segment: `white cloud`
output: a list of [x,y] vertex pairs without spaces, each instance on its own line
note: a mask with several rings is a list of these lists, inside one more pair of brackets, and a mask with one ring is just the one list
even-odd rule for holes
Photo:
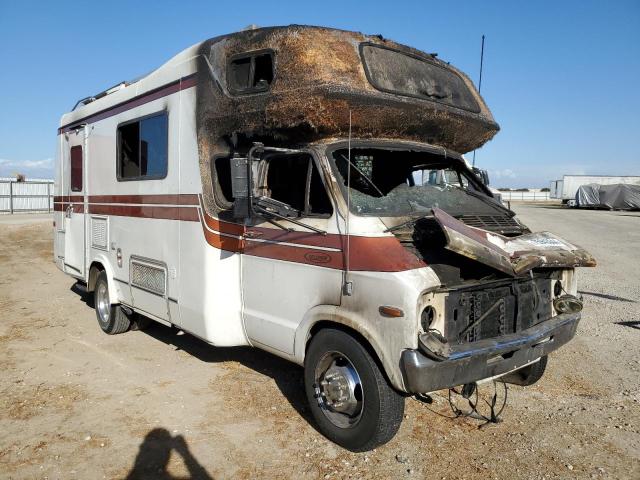
[[11,168],[18,169],[32,170],[35,169],[53,169],[53,158],[47,158],[40,160],[22,160],[24,161],[16,160],[0,159],[0,167],[7,169]]
[[26,176],[27,179],[44,179],[42,178],[51,179],[54,175],[54,160],[51,158],[47,158],[39,160],[13,160],[0,158],[0,177],[14,177],[18,174],[22,174]]
[[493,170],[489,173],[491,178],[500,179],[512,179],[516,178],[516,174],[513,170],[509,169],[504,169],[500,170]]

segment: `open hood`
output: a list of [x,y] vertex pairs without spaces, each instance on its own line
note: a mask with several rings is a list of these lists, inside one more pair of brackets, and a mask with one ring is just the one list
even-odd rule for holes
[[535,268],[571,268],[580,266],[591,267],[596,266],[596,261],[588,252],[548,232],[533,233],[511,238],[466,225],[438,208],[432,208],[433,215],[445,234],[446,242],[445,248],[459,254],[482,263],[512,276],[519,276]]

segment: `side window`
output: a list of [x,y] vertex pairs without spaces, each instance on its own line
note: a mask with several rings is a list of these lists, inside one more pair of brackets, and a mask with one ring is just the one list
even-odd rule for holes
[[311,156],[307,155],[297,156],[271,157],[268,161],[268,171],[266,181],[266,186],[268,194],[272,199],[284,202],[300,212],[300,216],[331,216],[333,209],[319,171]]
[[272,51],[262,51],[234,56],[230,59],[227,71],[229,88],[232,93],[239,94],[254,93],[263,92],[268,90],[274,78],[273,55]]
[[82,191],[83,185],[83,153],[82,146],[79,145],[71,147],[70,152],[70,172],[71,176],[70,181],[70,186],[72,191],[77,192]]
[[118,127],[117,134],[117,157],[117,174],[119,180],[135,180],[158,179],[166,177],[168,161],[168,113],[163,113],[124,124]]

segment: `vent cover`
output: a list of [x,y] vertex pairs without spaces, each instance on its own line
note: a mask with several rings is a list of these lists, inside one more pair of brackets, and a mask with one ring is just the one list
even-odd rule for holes
[[165,295],[166,283],[166,273],[165,269],[136,261],[132,260],[130,267],[130,271],[131,285],[160,295]]
[[107,230],[107,219],[99,217],[91,217],[91,243],[92,247],[106,250],[108,245]]
[[487,230],[494,232],[506,234],[513,233],[521,233],[522,229],[520,225],[512,218],[506,215],[463,215],[456,218],[459,219],[458,220],[470,226]]

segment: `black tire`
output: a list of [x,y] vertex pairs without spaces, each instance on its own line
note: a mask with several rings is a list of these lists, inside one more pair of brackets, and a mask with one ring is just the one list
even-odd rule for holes
[[109,297],[107,276],[105,271],[101,271],[97,276],[94,292],[94,304],[99,327],[106,333],[112,335],[125,332],[130,328],[131,322],[127,315],[119,305],[113,305],[108,302]]
[[548,356],[546,355],[541,357],[539,361],[510,374],[504,377],[503,380],[506,383],[510,383],[522,386],[529,386],[534,384],[541,379],[545,372],[548,360]]
[[[363,345],[351,335],[337,329],[325,329],[317,333],[312,339],[305,358],[305,388],[310,408],[320,432],[332,441],[351,451],[358,452],[370,450],[389,441],[397,432],[403,419],[405,398],[391,387],[375,360]],[[323,387],[316,383],[317,370],[328,356],[337,353],[345,357],[340,361],[348,361],[356,371],[361,384],[360,391],[356,386],[354,398],[360,395],[362,400],[357,420],[348,419],[354,423],[348,426],[338,426],[328,415],[336,415],[321,392]]]

